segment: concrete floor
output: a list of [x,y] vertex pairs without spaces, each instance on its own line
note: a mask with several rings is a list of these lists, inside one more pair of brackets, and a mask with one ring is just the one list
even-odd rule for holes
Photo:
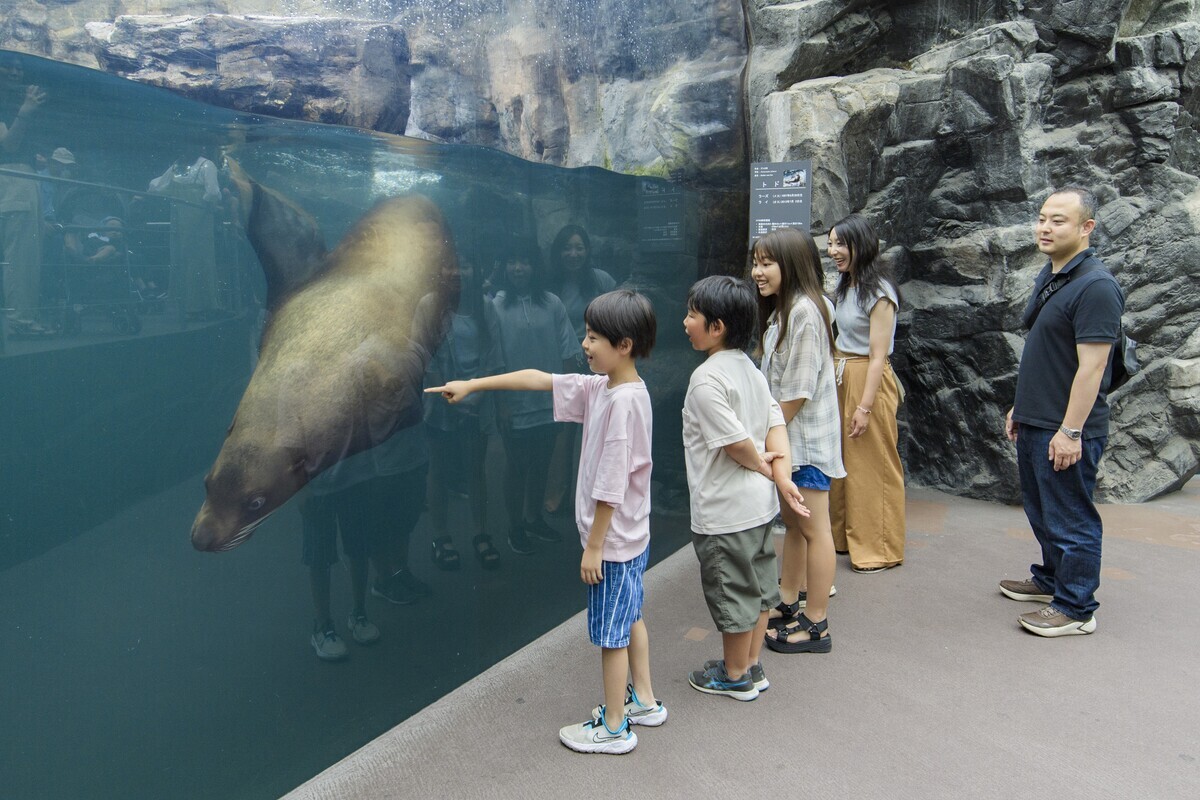
[[[287,795],[287,800],[371,798],[520,798],[738,796],[849,798],[1096,798],[1165,800],[1200,797],[1200,626],[1195,613],[1200,591],[1200,480],[1183,491],[1147,505],[1103,507],[1106,535],[1097,634],[1042,640],[1019,629],[1015,616],[1037,606],[1005,599],[995,587],[999,578],[1023,578],[1038,550],[1020,510],[916,489],[909,494],[907,558],[901,569],[860,576],[839,556],[838,593],[829,607],[834,649],[829,655],[763,653],[771,689],[750,704],[701,694],[687,686],[687,672],[720,652],[720,640],[703,603],[694,554],[687,547],[648,573],[645,614],[651,635],[655,690],[671,712],[663,728],[638,729],[640,744],[626,757],[573,754],[558,742],[557,728],[584,719],[601,695],[598,652],[588,644],[580,614]],[[487,636],[465,625],[462,635]]]

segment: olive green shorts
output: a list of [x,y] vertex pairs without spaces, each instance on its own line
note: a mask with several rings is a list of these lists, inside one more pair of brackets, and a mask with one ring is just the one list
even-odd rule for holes
[[749,530],[725,534],[692,534],[693,545],[700,563],[703,592],[714,623],[722,633],[740,633],[750,631],[757,625],[761,612],[771,609],[779,602],[777,560],[769,523]]

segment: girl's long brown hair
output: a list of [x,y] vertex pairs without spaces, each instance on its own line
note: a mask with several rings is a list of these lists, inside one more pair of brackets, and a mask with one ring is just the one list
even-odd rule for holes
[[780,266],[781,282],[779,293],[770,297],[758,296],[759,312],[759,352],[765,348],[765,336],[771,311],[776,311],[779,317],[780,331],[776,353],[787,339],[790,310],[800,295],[807,296],[818,309],[823,320],[831,356],[834,351],[832,328],[827,305],[824,300],[824,277],[818,249],[812,235],[793,227],[782,227],[774,230],[756,240],[752,247],[752,256],[773,261]]

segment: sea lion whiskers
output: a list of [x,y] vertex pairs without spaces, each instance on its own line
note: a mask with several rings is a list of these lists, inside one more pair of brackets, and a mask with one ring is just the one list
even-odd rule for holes
[[237,547],[249,539],[258,527],[275,512],[272,511],[255,521],[247,525],[224,544],[216,549],[217,552],[226,552]]

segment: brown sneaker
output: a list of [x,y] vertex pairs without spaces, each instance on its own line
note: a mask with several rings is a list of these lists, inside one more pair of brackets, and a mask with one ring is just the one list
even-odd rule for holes
[[1085,621],[1080,621],[1070,618],[1052,606],[1048,605],[1037,611],[1023,614],[1018,617],[1019,624],[1024,628],[1032,633],[1045,637],[1052,637],[1089,634],[1096,630],[1097,624],[1094,616]]
[[1023,581],[1003,580],[999,583],[1001,593],[1012,599],[1018,601],[1040,602],[1048,604],[1052,602],[1053,596],[1045,593],[1031,578]]

